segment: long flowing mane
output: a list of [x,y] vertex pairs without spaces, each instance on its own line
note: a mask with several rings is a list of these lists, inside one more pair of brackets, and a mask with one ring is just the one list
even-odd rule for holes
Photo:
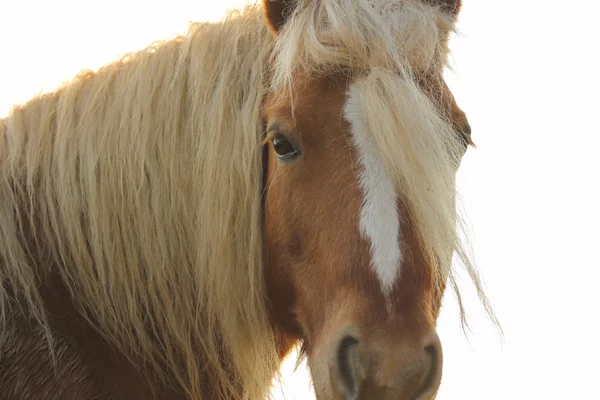
[[219,398],[263,398],[278,366],[277,339],[270,325],[264,291],[261,219],[262,164],[260,143],[263,132],[260,112],[263,98],[272,87],[289,87],[292,75],[300,69],[309,76],[348,70],[361,77],[353,95],[369,105],[361,118],[372,133],[387,170],[399,190],[441,280],[450,273],[449,251],[456,251],[472,278],[484,304],[488,305],[477,274],[461,244],[456,225],[453,180],[457,162],[450,125],[418,83],[418,74],[443,68],[447,54],[445,38],[453,23],[444,11],[419,1],[378,1],[334,2],[301,0],[276,42],[266,27],[260,6],[251,6],[226,18],[221,24],[192,24],[188,34],[130,55],[95,72],[84,72],[63,88],[14,108],[6,119],[0,121],[0,323],[6,327],[17,306],[46,329],[49,342],[52,338],[40,285],[55,275],[68,289],[78,309],[108,341],[137,363],[146,365],[177,379],[190,398],[199,399],[206,387]]
[[[278,361],[265,307],[262,271],[261,228],[261,174],[260,139],[262,130],[260,115],[268,55],[273,41],[258,7],[251,7],[217,24],[193,24],[188,34],[128,56],[95,72],[84,72],[66,86],[13,109],[1,126],[0,251],[0,316],[4,327],[15,296],[44,327],[48,320],[38,288],[50,274],[59,274],[79,309],[111,343],[138,362],[142,361],[177,378],[192,398],[200,398],[200,388],[213,381],[210,391],[226,398],[260,398],[267,390]],[[31,254],[43,255],[40,269],[35,269]],[[206,371],[216,371],[217,376],[205,377]]]

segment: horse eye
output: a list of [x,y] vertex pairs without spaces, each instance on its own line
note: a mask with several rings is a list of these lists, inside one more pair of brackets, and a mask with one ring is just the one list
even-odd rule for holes
[[276,134],[272,140],[273,146],[276,154],[279,159],[283,161],[291,161],[298,157],[300,153],[299,152],[293,143],[288,140],[285,136],[281,134]]

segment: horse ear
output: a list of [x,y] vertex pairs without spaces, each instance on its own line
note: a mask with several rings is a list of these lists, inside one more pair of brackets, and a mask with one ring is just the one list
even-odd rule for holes
[[459,13],[461,9],[462,5],[462,0],[425,0],[438,6],[443,10],[448,13],[456,17]]
[[293,11],[293,8],[295,4],[295,0],[262,0],[263,6],[265,13],[267,21],[268,26],[275,36],[276,36],[279,31]]

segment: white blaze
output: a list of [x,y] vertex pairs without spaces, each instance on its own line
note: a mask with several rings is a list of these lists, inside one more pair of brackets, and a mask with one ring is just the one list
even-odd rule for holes
[[364,102],[360,92],[356,87],[350,86],[348,98],[344,108],[344,115],[350,125],[353,143],[357,151],[361,169],[359,181],[364,197],[360,215],[360,232],[371,244],[371,265],[379,278],[385,296],[390,293],[399,273],[402,260],[402,255],[400,247],[400,215],[397,207],[398,201],[398,196],[394,186],[386,172],[374,141],[368,130],[364,112]]

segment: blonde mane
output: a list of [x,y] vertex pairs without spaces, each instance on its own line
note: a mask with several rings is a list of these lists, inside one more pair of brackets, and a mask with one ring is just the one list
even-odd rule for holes
[[[275,42],[267,29],[260,6],[250,6],[217,24],[193,24],[188,34],[128,56],[95,72],[84,72],[68,85],[13,109],[5,120],[0,120],[0,176],[0,324],[5,325],[14,296],[23,300],[29,313],[46,329],[49,323],[38,289],[47,273],[59,274],[79,309],[108,341],[133,359],[175,377],[191,399],[201,399],[206,384],[219,399],[264,399],[279,363],[275,337],[266,310],[262,255],[261,208],[262,172],[260,146],[263,130],[260,114],[263,97],[270,88],[287,87],[297,70],[322,75],[349,68],[360,77],[354,89],[370,105],[364,113],[388,170],[401,192],[423,240],[423,247],[435,262],[442,282],[450,273],[449,251],[456,250],[472,277],[483,302],[488,306],[479,279],[460,242],[456,227],[453,178],[456,165],[451,128],[418,84],[416,72],[439,70],[446,64],[446,37],[454,21],[440,10],[415,0],[393,1],[389,0],[325,1],[300,0],[289,22]],[[30,254],[42,254],[52,272],[33,267]],[[266,76],[272,76],[272,87],[266,85]],[[209,372],[211,382],[199,382]]]
[[[265,305],[262,268],[260,138],[263,133],[260,114],[268,54],[273,41],[259,7],[251,7],[217,24],[194,24],[187,35],[152,46],[94,72],[84,72],[67,86],[14,108],[2,125],[0,216],[0,280],[0,315],[5,322],[9,308],[9,292],[18,293],[36,319],[46,327],[47,317],[37,288],[47,271],[35,271],[30,264],[29,253],[47,248],[48,265],[53,263],[80,310],[108,340],[133,359],[174,375],[192,399],[201,399],[200,389],[208,384],[198,380],[210,370],[210,392],[227,399],[264,397],[279,363]],[[35,237],[30,248],[20,241],[24,224],[35,227]]]

